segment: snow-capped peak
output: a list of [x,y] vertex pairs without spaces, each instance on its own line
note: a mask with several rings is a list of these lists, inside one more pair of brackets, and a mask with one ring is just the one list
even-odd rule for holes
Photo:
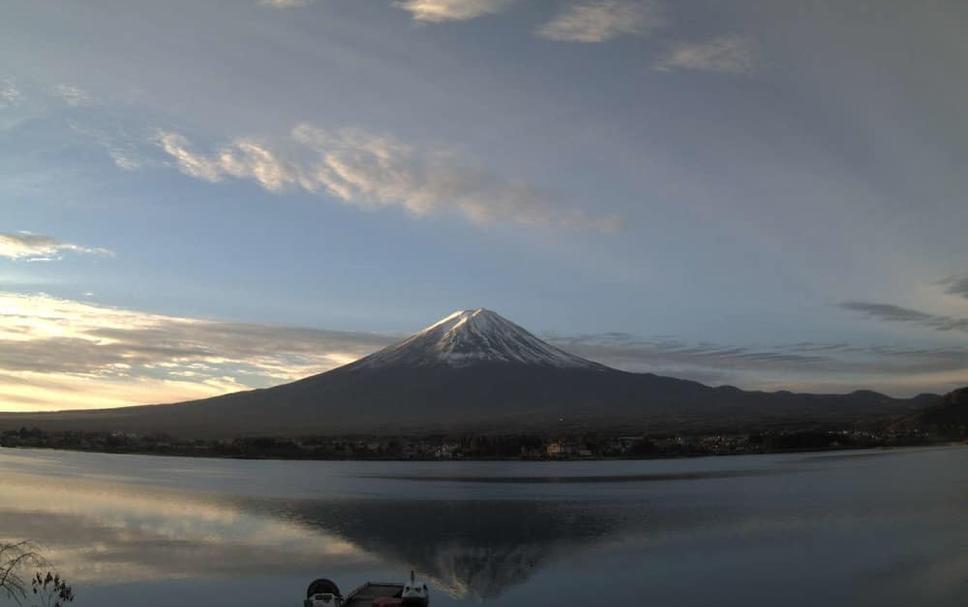
[[568,353],[541,340],[524,329],[494,312],[481,308],[454,312],[407,339],[384,349],[359,361],[354,367],[369,368],[395,365],[406,366],[445,365],[455,367],[469,366],[478,363],[511,363],[569,368],[606,369],[603,366]]

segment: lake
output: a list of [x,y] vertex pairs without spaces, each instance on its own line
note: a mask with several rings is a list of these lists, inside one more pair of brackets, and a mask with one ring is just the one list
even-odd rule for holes
[[810,453],[649,461],[562,462],[311,462],[224,460],[0,449],[0,539],[34,539],[75,586],[77,606],[298,606],[313,577],[332,577],[345,592],[366,580],[402,580],[412,568],[432,586],[431,605],[862,605],[964,605],[968,591],[968,447]]

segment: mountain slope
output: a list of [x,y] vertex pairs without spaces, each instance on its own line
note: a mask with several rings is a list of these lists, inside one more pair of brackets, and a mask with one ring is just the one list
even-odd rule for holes
[[341,368],[273,388],[236,393],[188,403],[81,412],[0,416],[0,428],[34,424],[47,429],[150,431],[185,436],[220,437],[262,434],[295,435],[357,433],[427,433],[441,431],[576,431],[597,430],[702,431],[759,428],[776,425],[845,424],[908,415],[938,401],[933,396],[901,401],[866,390],[844,395],[747,392],[731,387],[712,388],[695,382],[647,374],[623,372],[577,357],[550,345],[492,311],[480,309],[456,312],[409,338]]
[[968,436],[968,388],[961,388],[944,395],[940,402],[921,411],[908,420],[908,425],[932,431],[938,431],[955,436],[963,437]]
[[351,364],[352,369],[373,369],[391,367],[419,367],[441,365],[452,367],[463,367],[481,363],[504,363],[572,369],[607,370],[604,366],[573,355],[544,342],[521,327],[489,310],[480,308],[455,312],[407,339]]

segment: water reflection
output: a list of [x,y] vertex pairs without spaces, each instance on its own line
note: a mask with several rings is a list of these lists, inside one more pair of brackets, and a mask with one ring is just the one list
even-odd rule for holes
[[28,537],[46,547],[49,556],[75,583],[127,583],[148,580],[228,576],[316,574],[381,567],[403,571],[413,567],[454,597],[482,599],[497,597],[508,588],[521,583],[561,554],[574,554],[612,534],[627,533],[635,520],[626,507],[580,502],[553,502],[510,500],[289,500],[211,495],[167,489],[82,480],[52,482],[48,477],[6,474],[0,499],[0,538],[13,539]]
[[[895,452],[890,458],[868,454],[734,458],[699,461],[590,463],[578,465],[463,464],[459,465],[246,462],[0,451],[0,540],[30,538],[48,547],[48,554],[81,592],[78,606],[105,604],[254,606],[296,604],[306,580],[325,573],[348,586],[370,578],[396,578],[412,567],[435,582],[438,606],[478,600],[501,605],[528,605],[671,602],[683,605],[774,603],[789,605],[961,605],[968,580],[966,449]],[[225,591],[245,585],[245,595]]]
[[0,503],[0,539],[30,538],[45,548],[47,556],[73,581],[117,584],[142,580],[171,579],[200,576],[289,574],[294,569],[307,571],[329,566],[340,568],[368,563],[373,558],[342,538],[280,518],[246,511],[225,500],[176,491],[82,481],[55,484],[35,476],[5,475]]
[[[582,502],[556,502],[500,500],[471,501],[401,500],[362,500],[318,502],[304,500],[272,504],[275,511],[308,527],[342,538],[366,552],[405,568],[415,568],[455,597],[495,598],[510,587],[524,582],[538,570],[562,554],[574,554],[610,536],[629,533],[642,518],[633,514],[628,506]],[[256,502],[254,507],[267,506]]]

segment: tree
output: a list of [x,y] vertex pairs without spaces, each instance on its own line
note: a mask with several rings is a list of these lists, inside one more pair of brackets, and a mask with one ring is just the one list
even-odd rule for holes
[[12,599],[20,603],[26,598],[28,585],[27,581],[22,577],[21,572],[24,568],[33,567],[42,567],[44,563],[42,558],[34,545],[25,541],[12,544],[0,544],[0,598]]
[[[61,607],[73,601],[73,590],[60,575],[48,569],[48,564],[34,544],[28,541],[0,545],[0,599],[12,600],[19,605],[27,605],[29,597],[34,599],[29,603],[38,607]],[[25,570],[35,570],[34,576],[28,581],[23,575]]]
[[35,595],[38,607],[62,607],[67,603],[72,602],[74,597],[72,589],[60,575],[51,571],[47,571],[45,575],[41,572],[36,572],[31,584],[33,596]]

